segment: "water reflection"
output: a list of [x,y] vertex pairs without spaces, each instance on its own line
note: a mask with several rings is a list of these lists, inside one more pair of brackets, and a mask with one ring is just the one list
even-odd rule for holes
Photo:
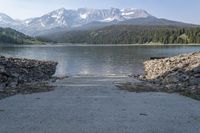
[[100,46],[98,47],[93,47],[69,46],[71,47],[65,46],[20,46],[15,47],[11,46],[0,46],[0,55],[19,57],[35,59],[46,60],[52,60],[58,62],[57,70],[56,74],[61,76],[70,75],[127,75],[131,73],[135,73],[135,74],[143,72],[143,66],[142,62],[152,56],[171,56],[176,55],[181,53],[185,53],[197,51],[200,51],[200,46],[171,46],[167,47],[163,46],[158,46],[154,47],[150,46],[133,46],[115,47],[111,46],[105,47]]

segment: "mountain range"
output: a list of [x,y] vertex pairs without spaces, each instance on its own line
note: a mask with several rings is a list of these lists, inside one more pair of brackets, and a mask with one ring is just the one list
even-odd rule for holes
[[70,10],[63,8],[56,10],[42,16],[41,17],[31,18],[23,20],[16,20],[3,13],[0,13],[0,27],[9,27],[19,31],[25,34],[33,36],[36,36],[53,32],[69,31],[76,30],[94,29],[101,28],[106,26],[115,25],[164,25],[171,26],[169,25],[176,26],[190,26],[193,24],[188,24],[180,22],[173,21],[165,19],[161,19],[153,16],[146,11],[141,9],[135,9],[131,8],[125,9],[112,8],[108,9],[95,9],[81,8],[74,10]]

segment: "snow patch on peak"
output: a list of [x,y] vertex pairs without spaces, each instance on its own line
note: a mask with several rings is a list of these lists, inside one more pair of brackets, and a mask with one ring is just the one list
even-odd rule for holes
[[33,20],[25,20],[24,24],[25,23],[26,25],[30,25],[28,24]]
[[122,15],[126,16],[130,15],[134,15],[136,13],[133,11],[131,12],[123,12]]
[[42,22],[41,21],[41,26],[44,27],[46,27],[46,25]]
[[60,19],[62,16],[61,15],[53,14],[50,16],[53,18]]
[[114,19],[115,18],[109,17],[103,20],[100,21],[104,22],[110,22],[114,20]]
[[117,21],[123,21],[124,20],[123,17],[119,16],[112,16],[114,17],[109,17],[102,20],[100,21],[103,22],[111,22],[116,20]]
[[80,14],[80,16],[82,19],[86,19],[88,16],[88,14],[86,13],[84,14]]

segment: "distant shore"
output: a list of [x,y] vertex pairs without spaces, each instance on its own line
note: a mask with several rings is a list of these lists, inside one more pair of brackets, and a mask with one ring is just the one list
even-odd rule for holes
[[94,44],[80,43],[58,43],[52,44],[54,43],[50,44],[52,43],[48,44],[48,43],[45,45],[55,45],[60,46],[58,45],[63,46],[200,46],[200,44],[167,44],[155,43],[141,44]]
[[48,47],[52,47],[67,46],[89,46],[93,47],[98,46],[96,47],[102,46],[106,46],[104,47],[109,46],[153,46],[151,47],[156,46],[200,46],[200,44],[155,44],[151,43],[147,44],[85,44],[79,43],[81,44],[73,43],[44,43],[42,44],[5,44],[7,45],[3,44],[0,44],[1,47],[9,47],[7,46],[17,47],[26,46],[31,47],[38,46],[45,47],[43,46]]
[[80,43],[56,43],[42,42],[44,43],[26,44],[6,44],[0,43],[0,46],[5,46],[5,47],[9,46],[13,47],[13,46],[15,47],[28,46],[28,47],[33,46],[42,46],[40,47],[46,46],[44,47],[48,46],[50,47],[54,46],[52,47],[57,46],[94,46],[92,47],[97,46],[200,46],[200,44],[196,43],[182,44],[170,44],[154,43],[138,44],[96,44]]

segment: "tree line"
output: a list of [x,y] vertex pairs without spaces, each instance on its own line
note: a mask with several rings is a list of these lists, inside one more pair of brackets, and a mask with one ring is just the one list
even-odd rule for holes
[[78,43],[99,44],[141,44],[152,43],[173,44],[181,44],[196,43],[200,43],[200,27],[189,27],[167,26],[143,26],[123,25],[113,25],[115,26],[111,26],[96,30],[78,31],[72,31],[63,33],[56,33],[56,34],[43,37],[40,37],[46,40],[49,40],[57,42],[74,43]]
[[0,28],[0,43],[4,43],[17,44],[23,44],[29,42],[36,40],[35,39],[26,35],[15,30],[10,28]]

